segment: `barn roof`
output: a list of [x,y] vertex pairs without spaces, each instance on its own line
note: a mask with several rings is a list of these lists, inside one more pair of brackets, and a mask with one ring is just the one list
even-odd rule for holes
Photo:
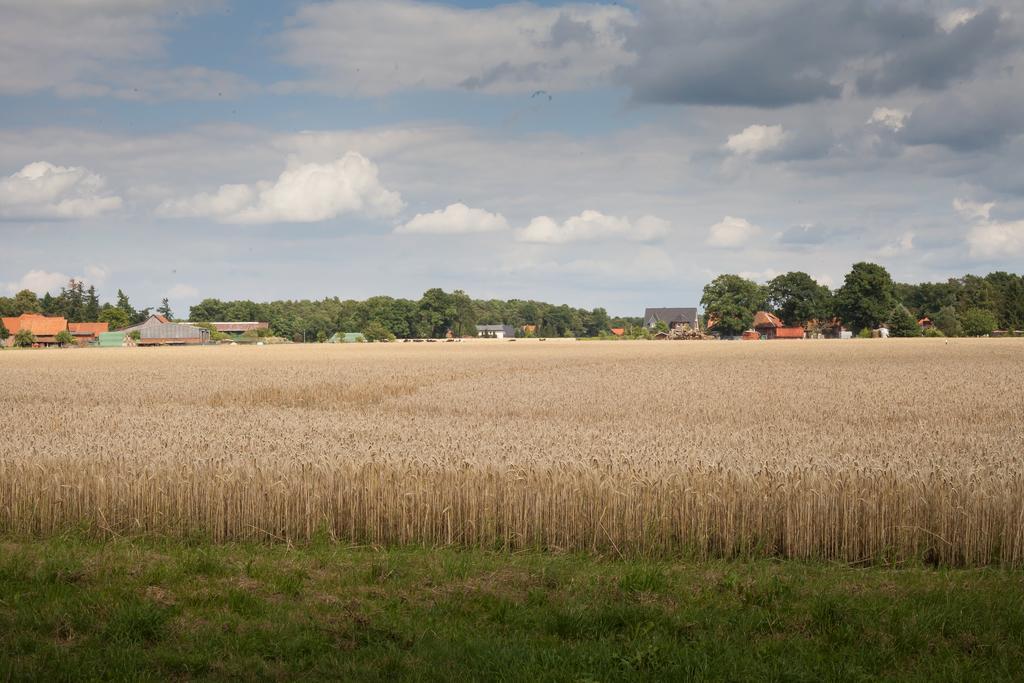
[[754,328],[763,327],[772,327],[779,328],[784,327],[783,323],[780,318],[769,312],[763,311],[759,311],[755,314],[753,324]]
[[98,335],[102,333],[108,332],[109,326],[107,322],[73,322],[68,324],[69,331],[73,334],[85,334]]
[[653,322],[663,322],[669,325],[677,323],[688,323],[695,326],[697,319],[697,308],[646,308],[644,316],[645,324],[649,325]]
[[47,337],[54,336],[60,332],[68,329],[68,323],[64,317],[51,317],[30,313],[26,313],[18,317],[7,317],[3,318],[4,325],[12,336],[22,329],[27,329],[38,337]]

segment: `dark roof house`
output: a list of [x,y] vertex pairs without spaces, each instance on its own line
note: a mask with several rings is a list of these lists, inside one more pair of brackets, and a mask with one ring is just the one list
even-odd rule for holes
[[644,325],[648,328],[653,328],[660,322],[665,323],[669,329],[685,324],[694,329],[698,329],[698,319],[697,308],[646,308],[644,316]]

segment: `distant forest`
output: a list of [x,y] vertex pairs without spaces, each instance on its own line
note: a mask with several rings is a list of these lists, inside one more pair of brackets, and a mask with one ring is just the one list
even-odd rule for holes
[[[919,333],[916,320],[927,317],[947,336],[986,334],[993,329],[1024,330],[1024,276],[998,271],[985,276],[967,275],[942,282],[911,284],[894,282],[882,266],[860,262],[852,267],[842,286],[833,291],[800,272],[785,273],[762,285],[734,275],[721,275],[705,287],[701,301],[706,317],[716,318],[719,331],[735,334],[749,327],[756,310],[771,310],[790,324],[810,327],[812,322],[838,318],[855,331],[884,323],[910,334]],[[531,334],[550,337],[603,335],[612,327],[639,327],[641,317],[610,317],[604,308],[586,309],[531,300],[474,299],[460,289],[450,293],[432,287],[417,300],[377,296],[362,301],[332,297],[321,300],[286,300],[261,303],[248,300],[226,301],[209,298],[190,308],[188,321],[199,323],[219,321],[268,321],[271,334],[291,339],[323,340],[338,332],[362,332],[371,338],[443,337],[449,330],[456,335],[474,335],[476,324],[507,324],[523,335],[523,326],[537,326]],[[119,289],[114,302],[101,303],[94,288],[72,279],[56,296],[23,290],[11,297],[0,297],[0,316],[16,316],[28,312],[65,317],[71,322],[104,321],[114,330],[142,321],[154,312],[174,318],[167,298],[156,308],[135,309],[126,293]],[[689,301],[678,301],[679,306],[694,305]]]

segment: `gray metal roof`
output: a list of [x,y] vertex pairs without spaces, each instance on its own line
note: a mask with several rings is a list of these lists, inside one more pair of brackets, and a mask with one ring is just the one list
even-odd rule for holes
[[479,331],[506,331],[514,329],[511,325],[491,324],[489,325],[476,325],[476,329]]
[[670,325],[677,323],[687,323],[693,326],[697,325],[697,308],[645,308],[644,321],[645,325],[651,325],[660,321]]

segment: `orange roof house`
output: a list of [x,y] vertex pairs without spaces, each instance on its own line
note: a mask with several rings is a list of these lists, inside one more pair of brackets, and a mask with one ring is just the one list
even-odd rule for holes
[[616,336],[624,336],[626,330],[622,327],[613,327],[609,329],[611,333]]
[[75,323],[68,323],[68,329],[80,345],[86,344],[97,338],[99,334],[105,333],[109,331],[109,324],[105,322],[81,322]]
[[801,327],[787,327],[779,317],[769,312],[763,311],[758,311],[755,315],[753,325],[754,329],[760,334],[764,336],[768,339],[803,339],[805,335],[805,330]]
[[3,324],[9,332],[10,336],[6,343],[11,347],[14,343],[14,337],[21,330],[28,330],[34,335],[37,345],[52,345],[57,343],[55,338],[58,333],[68,329],[68,323],[64,317],[50,317],[32,313],[26,313],[16,317],[3,317]]

